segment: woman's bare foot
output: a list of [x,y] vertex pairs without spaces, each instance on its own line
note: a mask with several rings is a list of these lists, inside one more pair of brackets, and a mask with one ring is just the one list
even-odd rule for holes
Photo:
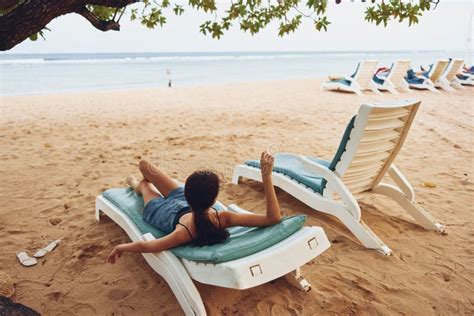
[[136,193],[141,194],[140,190],[139,192],[139,187],[140,181],[139,181],[133,176],[131,175],[126,178],[126,182]]

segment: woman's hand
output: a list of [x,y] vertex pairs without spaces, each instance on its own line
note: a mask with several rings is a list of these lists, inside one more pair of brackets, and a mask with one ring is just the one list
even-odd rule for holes
[[262,176],[267,176],[272,174],[273,167],[274,165],[274,158],[271,154],[266,151],[265,151],[261,153],[260,163],[260,167]]
[[107,258],[107,262],[112,263],[110,264],[115,264],[116,260],[116,258],[120,258],[122,256],[123,252],[120,248],[120,244],[119,246],[116,246],[109,254]]

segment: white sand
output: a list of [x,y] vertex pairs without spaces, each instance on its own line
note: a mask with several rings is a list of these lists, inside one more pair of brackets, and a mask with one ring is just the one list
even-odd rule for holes
[[[130,172],[138,175],[137,162],[142,157],[160,164],[168,172],[183,181],[194,169],[209,167],[221,172],[227,181],[223,186],[219,199],[258,212],[264,212],[264,197],[261,184],[246,180],[237,187],[229,183],[233,165],[254,157],[269,146],[288,152],[301,153],[330,159],[335,151],[346,124],[362,102],[393,99],[392,95],[358,97],[354,95],[319,91],[320,80],[297,81],[135,91],[84,93],[45,96],[5,97],[1,99],[1,150],[0,269],[7,272],[16,282],[16,300],[46,315],[69,314],[134,315],[183,313],[165,281],[153,272],[139,254],[125,254],[114,267],[105,263],[105,257],[114,245],[128,241],[126,234],[109,219],[98,224],[94,219],[94,201],[96,195],[107,188],[124,186],[123,180]],[[278,196],[285,214],[308,214],[307,225],[322,226],[333,243],[328,251],[301,269],[314,287],[309,293],[298,292],[281,279],[243,292],[197,284],[209,314],[281,315],[344,314],[385,314],[452,315],[474,314],[473,188],[473,106],[474,88],[449,94],[436,95],[429,92],[402,94],[399,98],[420,98],[422,104],[404,147],[395,162],[414,186],[419,203],[447,227],[447,236],[423,230],[399,207],[387,198],[367,194],[359,197],[364,220],[394,251],[394,256],[385,257],[374,251],[364,249],[345,227],[333,217],[314,211],[279,189]],[[15,259],[15,252],[22,249],[34,250],[55,238],[63,238],[61,245],[32,268],[23,268]],[[422,187],[423,180],[437,183],[437,188]]]

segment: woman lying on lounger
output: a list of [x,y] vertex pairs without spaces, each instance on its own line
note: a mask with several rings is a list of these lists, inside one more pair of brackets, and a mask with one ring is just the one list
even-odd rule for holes
[[218,211],[212,208],[217,199],[219,188],[219,178],[215,173],[208,171],[201,171],[195,172],[188,177],[184,187],[181,186],[157,167],[146,161],[142,160],[138,166],[143,176],[143,180],[139,181],[132,176],[127,179],[128,184],[138,193],[143,196],[145,207],[143,213],[144,220],[167,234],[163,237],[152,241],[141,241],[117,245],[108,256],[107,261],[114,265],[117,257],[121,257],[123,252],[153,253],[187,244],[200,245],[210,245],[222,242],[230,235],[226,229],[233,226],[252,226],[256,227],[273,225],[279,222],[281,217],[279,206],[273,186],[271,176],[274,159],[269,153],[263,152],[260,159],[262,176],[267,208],[265,215],[236,213],[229,211]]

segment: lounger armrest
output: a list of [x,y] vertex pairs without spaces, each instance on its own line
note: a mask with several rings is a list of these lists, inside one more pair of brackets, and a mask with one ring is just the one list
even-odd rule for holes
[[360,208],[356,200],[350,191],[345,185],[340,177],[331,170],[324,166],[312,161],[306,157],[301,155],[297,155],[298,160],[307,168],[312,171],[322,176],[326,179],[328,185],[334,192],[338,193],[340,197],[346,206],[350,211],[355,218],[360,218],[361,214]]

